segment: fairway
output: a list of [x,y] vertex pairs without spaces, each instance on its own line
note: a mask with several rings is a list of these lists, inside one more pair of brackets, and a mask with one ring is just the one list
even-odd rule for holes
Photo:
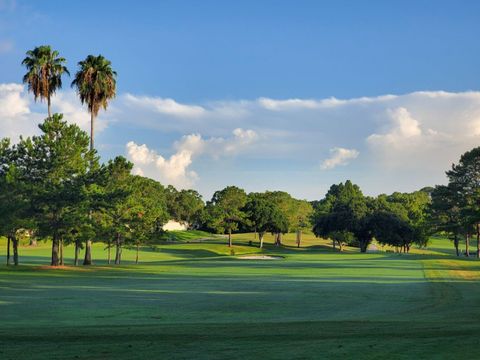
[[[157,358],[192,359],[236,359],[255,358],[278,359],[327,358],[383,359],[388,358],[464,358],[477,356],[480,304],[479,264],[473,259],[455,259],[448,240],[434,239],[430,250],[408,255],[382,252],[361,254],[348,249],[345,253],[332,252],[325,243],[306,238],[306,247],[298,249],[288,245],[293,236],[287,237],[287,246],[282,248],[267,247],[262,254],[283,256],[279,261],[239,260],[236,256],[260,251],[246,242],[250,235],[236,236],[235,257],[219,238],[195,243],[183,242],[142,249],[138,266],[127,261],[123,266],[107,266],[103,260],[91,267],[51,269],[42,265],[48,264],[49,244],[20,248],[22,267],[0,267],[0,359],[134,359]],[[98,259],[106,254],[101,244],[94,246],[94,257]],[[71,262],[72,249],[66,248],[67,263]],[[134,251],[126,251],[126,259],[134,259]]]

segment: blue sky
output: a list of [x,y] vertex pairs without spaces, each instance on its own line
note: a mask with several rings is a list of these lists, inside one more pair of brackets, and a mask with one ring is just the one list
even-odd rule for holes
[[[24,71],[20,64],[26,50],[41,44],[50,44],[65,56],[72,73],[76,63],[87,55],[100,53],[110,59],[118,73],[118,97],[99,119],[98,150],[105,159],[121,153],[136,163],[136,171],[173,185],[198,188],[207,198],[217,189],[232,183],[252,191],[277,188],[308,199],[320,198],[332,183],[352,179],[369,194],[398,190],[409,191],[444,181],[444,171],[463,152],[478,144],[480,133],[480,96],[477,92],[480,81],[480,1],[151,1],[22,1],[0,0],[0,85],[0,105],[4,105],[2,132],[7,136],[33,133],[44,109],[41,104],[35,104],[25,90],[11,85],[20,83]],[[85,113],[67,85],[53,105],[86,129]]]

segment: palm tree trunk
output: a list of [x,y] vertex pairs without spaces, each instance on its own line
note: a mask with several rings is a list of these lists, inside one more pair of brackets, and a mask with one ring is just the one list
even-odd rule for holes
[[90,150],[93,150],[94,148],[94,117],[95,119],[93,112],[91,112],[91,126],[90,133]]
[[7,266],[10,265],[10,247],[11,237],[9,236],[7,236],[7,249],[6,260],[6,264]]
[[48,115],[48,116],[50,119],[52,115],[51,112],[51,102],[50,95],[48,95],[47,98]]

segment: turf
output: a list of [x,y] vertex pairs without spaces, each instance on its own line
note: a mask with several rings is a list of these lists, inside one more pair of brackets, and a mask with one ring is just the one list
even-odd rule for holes
[[[183,241],[141,249],[139,265],[133,264],[134,250],[125,250],[125,264],[117,267],[105,264],[106,251],[101,243],[94,247],[95,267],[52,269],[48,267],[49,244],[20,248],[22,266],[17,268],[0,266],[0,359],[226,359],[299,359],[322,358],[390,359],[433,358],[443,359],[478,358],[480,324],[480,262],[474,259],[455,258],[448,240],[434,238],[429,249],[419,249],[408,255],[385,252],[360,254],[349,248],[345,253],[333,252],[327,242],[305,235],[302,249],[296,249],[293,234],[286,237],[282,249],[268,244],[263,253],[283,256],[281,261],[238,260],[235,255],[258,253],[260,249],[248,245],[254,234],[236,235],[234,251],[225,246],[225,238],[199,236],[205,241],[189,243]],[[66,248],[66,261],[71,262],[73,250]],[[0,242],[0,255],[4,255],[4,244]]]

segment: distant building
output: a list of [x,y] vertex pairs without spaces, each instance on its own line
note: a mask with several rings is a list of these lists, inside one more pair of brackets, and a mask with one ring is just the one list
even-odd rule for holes
[[175,231],[188,230],[189,223],[179,222],[174,220],[170,220],[165,224],[162,227],[164,231]]

